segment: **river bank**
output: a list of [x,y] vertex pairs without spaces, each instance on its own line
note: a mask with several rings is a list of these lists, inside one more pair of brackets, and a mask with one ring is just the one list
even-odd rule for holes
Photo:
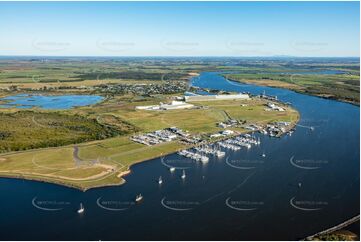
[[[310,236],[308,236],[304,239],[302,240],[311,241],[317,239],[325,235],[332,234],[332,233],[340,230],[350,225],[359,221],[360,221],[360,215],[358,215],[356,216],[351,218],[342,223],[335,226],[322,231],[317,233]],[[358,235],[359,237],[359,234]]]
[[312,89],[307,89],[303,87],[299,86],[293,84],[293,85],[279,81],[267,80],[268,81],[262,80],[264,81],[246,79],[238,80],[234,78],[229,78],[228,75],[222,75],[226,78],[231,81],[240,83],[244,83],[253,85],[269,87],[286,89],[291,90],[298,93],[306,95],[315,96],[321,98],[327,99],[334,100],[351,104],[356,106],[360,106],[359,102],[355,100],[351,100],[335,96],[330,94],[318,92],[313,92]]

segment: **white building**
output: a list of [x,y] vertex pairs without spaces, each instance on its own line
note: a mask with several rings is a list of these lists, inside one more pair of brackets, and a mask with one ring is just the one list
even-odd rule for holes
[[226,124],[222,122],[221,122],[217,125],[222,128],[227,128],[229,125]]
[[267,102],[267,105],[270,109],[282,112],[286,110],[285,109],[281,107],[276,105],[273,103],[269,102],[268,104]]
[[193,106],[195,105],[180,101],[173,101],[169,104],[165,104],[161,103],[159,105],[141,106],[136,106],[135,108],[138,110],[167,110],[184,109],[189,109],[195,107]]
[[191,104],[181,101],[172,101],[171,104],[162,104],[160,105],[160,109],[170,110],[175,109],[187,109],[195,107],[193,106],[195,105]]
[[222,130],[222,135],[227,135],[225,136],[230,135],[231,135],[235,132],[231,130],[224,130],[223,132]]

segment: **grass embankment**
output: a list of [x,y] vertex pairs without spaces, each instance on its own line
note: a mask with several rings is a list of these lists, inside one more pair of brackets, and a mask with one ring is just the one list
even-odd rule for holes
[[258,85],[289,89],[302,93],[304,93],[321,97],[333,99],[359,105],[360,101],[359,94],[360,96],[360,77],[358,73],[350,74],[324,75],[310,74],[301,75],[297,74],[267,73],[262,73],[258,74],[228,74],[223,76],[231,80],[245,83]]
[[[177,141],[165,143],[153,146],[147,146],[132,142],[128,135],[80,144],[76,146],[71,145],[63,147],[33,150],[29,151],[10,153],[0,156],[0,176],[18,177],[60,184],[84,190],[95,187],[119,184],[124,182],[122,177],[129,169],[132,164],[175,152],[186,147]],[[299,116],[298,112],[288,107],[286,112],[264,111],[265,101],[257,99],[240,101],[240,100],[217,101],[203,102],[194,104],[205,107],[197,109],[187,110],[153,111],[135,110],[135,106],[153,104],[166,101],[168,96],[160,96],[154,98],[116,97],[98,105],[74,109],[73,113],[95,119],[104,124],[111,123],[115,124],[119,120],[126,120],[130,125],[134,125],[139,131],[144,132],[175,126],[188,131],[193,134],[208,134],[223,130],[215,125],[219,122],[225,121],[228,117],[245,120],[246,122],[263,124],[276,121],[288,121],[297,122]],[[238,127],[237,131],[244,131]]]
[[183,146],[175,142],[166,143],[151,147],[138,144],[131,141],[128,136],[124,136],[101,141],[97,141],[78,145],[80,161],[77,162],[74,156],[74,146],[70,146],[12,153],[0,156],[0,176],[7,177],[15,177],[59,184],[84,190],[95,187],[121,184],[125,181],[120,177],[126,174],[132,164],[161,156],[163,154],[174,152]]

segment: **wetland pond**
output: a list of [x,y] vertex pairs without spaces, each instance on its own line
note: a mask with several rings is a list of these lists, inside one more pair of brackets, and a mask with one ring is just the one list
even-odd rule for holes
[[19,95],[8,96],[0,99],[0,108],[13,108],[13,107],[21,109],[25,109],[29,108],[36,107],[44,109],[68,109],[81,106],[85,106],[94,104],[99,102],[103,100],[103,97],[95,95],[56,95],[24,94],[17,94]]

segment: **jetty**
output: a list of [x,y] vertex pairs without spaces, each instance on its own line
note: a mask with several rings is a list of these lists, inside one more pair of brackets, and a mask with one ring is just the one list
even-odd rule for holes
[[202,153],[213,155],[217,157],[221,157],[225,156],[225,152],[219,150],[208,145],[204,145],[206,146],[195,147],[194,149],[199,152]]
[[201,161],[203,163],[207,163],[209,160],[210,159],[206,156],[199,153],[192,152],[187,150],[182,150],[178,152],[178,156],[179,155],[198,161]]
[[231,138],[227,139],[223,141],[219,141],[217,144],[222,147],[228,149],[234,150],[235,151],[241,149],[241,147],[244,147],[248,149],[252,147],[252,145],[258,145],[260,144],[260,140],[259,138],[257,139],[254,137],[248,134],[244,135],[238,136]]
[[222,147],[226,149],[230,149],[231,150],[236,151],[241,149],[241,147],[233,144],[227,143],[226,141],[222,142],[224,141],[221,141],[217,143],[220,147]]

